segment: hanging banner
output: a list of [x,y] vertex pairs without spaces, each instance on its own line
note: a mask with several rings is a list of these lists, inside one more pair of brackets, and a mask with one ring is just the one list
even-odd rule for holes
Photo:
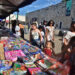
[[72,2],[72,0],[67,0],[66,3],[66,16],[70,16],[71,12]]

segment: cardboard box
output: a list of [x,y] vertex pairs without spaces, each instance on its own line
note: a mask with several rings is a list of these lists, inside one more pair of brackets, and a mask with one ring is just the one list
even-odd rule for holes
[[4,52],[3,44],[0,43],[0,60],[4,60],[5,59]]

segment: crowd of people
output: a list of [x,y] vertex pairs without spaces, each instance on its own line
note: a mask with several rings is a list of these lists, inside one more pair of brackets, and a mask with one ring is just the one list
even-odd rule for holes
[[54,22],[55,21],[51,20],[47,23],[45,20],[42,26],[41,24],[38,28],[36,23],[32,23],[31,25],[30,34],[30,40],[31,44],[40,48],[42,47],[40,46],[43,46],[42,50],[43,50],[46,55],[47,53],[47,55],[52,57],[53,56],[57,57],[57,61],[58,60],[62,63],[64,64],[65,67],[65,64],[70,66],[70,75],[75,75],[75,58],[74,60],[75,56],[75,21],[72,21],[70,28],[70,29],[67,33],[63,39],[63,42],[61,50],[62,52],[61,53],[56,55],[54,51],[55,43],[54,45],[55,36],[54,38],[55,34],[54,36],[55,29],[54,26]]
[[54,26],[54,21],[52,20],[50,20],[47,25],[46,27],[45,23],[46,24],[44,21],[44,25],[39,25],[41,26],[37,27],[36,23],[32,23],[31,25],[30,36],[30,41],[32,44],[37,46],[41,48],[41,46],[42,44],[44,48],[45,44],[45,42],[52,40],[50,41],[54,41],[54,29],[55,31]]
[[[33,45],[38,47],[42,49],[43,52],[47,55],[51,57],[53,57],[60,61],[60,62],[64,64],[64,66],[67,65],[70,67],[70,75],[75,75],[75,58],[74,60],[75,56],[75,21],[72,21],[70,28],[66,35],[64,37],[62,41],[63,41],[62,47],[61,50],[62,52],[60,54],[56,54],[54,50],[55,45],[54,40],[55,42],[55,29],[54,22],[55,21],[51,20],[47,23],[47,21],[44,21],[42,25],[39,25],[37,28],[37,23],[33,22],[31,25],[30,32],[30,43]],[[24,40],[24,26],[23,25],[19,23],[20,24],[16,24],[16,26],[12,26],[16,28],[12,28],[12,29],[15,34],[13,34],[17,37],[22,37]],[[52,69],[50,68],[45,70],[45,71],[50,70],[48,69]]]

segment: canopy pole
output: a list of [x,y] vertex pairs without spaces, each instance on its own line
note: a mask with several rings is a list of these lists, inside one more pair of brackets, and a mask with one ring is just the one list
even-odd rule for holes
[[17,22],[18,20],[19,11],[19,9],[17,12]]
[[10,14],[9,16],[9,30],[10,28]]
[[5,20],[5,28],[7,26],[6,23],[6,17]]

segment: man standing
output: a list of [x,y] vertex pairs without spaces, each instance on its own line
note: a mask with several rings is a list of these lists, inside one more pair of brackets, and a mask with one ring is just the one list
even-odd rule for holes
[[21,36],[24,40],[24,26],[23,25],[19,23],[20,30],[21,34]]

